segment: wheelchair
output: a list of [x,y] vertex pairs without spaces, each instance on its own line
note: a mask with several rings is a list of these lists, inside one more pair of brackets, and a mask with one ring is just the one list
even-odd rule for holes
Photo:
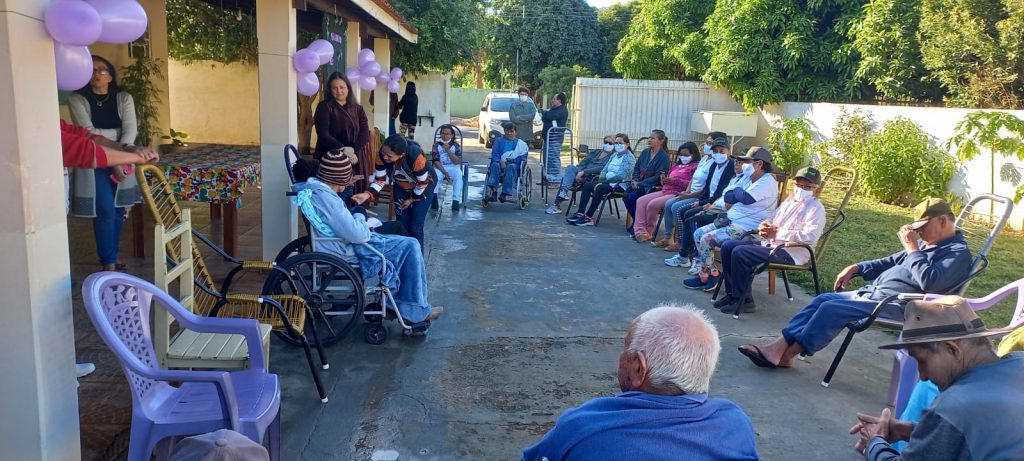
[[[523,159],[516,162],[518,166],[518,176],[515,187],[514,194],[514,201],[505,203],[515,203],[521,211],[528,206],[532,193],[532,171],[528,163],[529,153],[520,157]],[[488,191],[485,185],[484,196],[482,202],[484,208],[488,207],[491,202],[488,198]],[[485,184],[490,183],[490,165],[488,165]],[[498,194],[502,193],[500,181],[497,190]]]
[[[447,127],[452,129],[454,133],[453,141],[457,143],[462,150],[463,161],[459,166],[462,171],[463,178],[461,191],[451,191],[451,201],[461,196],[460,201],[463,206],[467,203],[469,183],[469,166],[465,158],[465,148],[463,135],[460,129],[453,125],[441,125],[435,130],[433,141],[435,145],[441,138],[441,130]],[[441,187],[437,194],[438,199],[440,205],[436,216],[439,221],[445,205],[444,197],[448,196],[448,190],[452,188],[450,183],[444,181],[442,177],[437,178],[441,183]]]

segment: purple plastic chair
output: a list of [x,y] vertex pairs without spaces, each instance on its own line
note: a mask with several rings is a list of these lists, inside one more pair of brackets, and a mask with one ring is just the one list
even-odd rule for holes
[[[889,404],[894,406],[896,415],[901,415],[906,407],[913,389],[919,381],[919,377],[916,360],[907,354],[906,349],[897,349],[895,353],[889,391]],[[975,311],[981,311],[991,307],[1011,294],[1016,293],[1017,297],[1016,308],[1008,326],[1021,327],[1024,323],[1024,279],[1019,279],[982,298],[967,299],[968,305]],[[923,299],[930,300],[938,298],[943,295],[928,294],[930,295],[917,295],[905,299]]]
[[[170,296],[155,286],[134,276],[115,272],[101,272],[90,275],[83,284],[83,297],[87,313],[103,340],[119,359],[131,387],[133,403],[132,422],[128,460],[133,461],[147,461],[159,443],[158,458],[163,459],[168,456],[175,437],[206,433],[226,428],[243,434],[259,444],[269,427],[270,459],[280,460],[280,387],[277,376],[267,372],[262,344],[257,321],[249,319],[199,317],[189,312]],[[199,332],[239,334],[244,336],[250,351],[250,368],[242,371],[197,371],[160,369],[153,347],[150,328],[150,315],[154,300],[175,317],[184,328]],[[171,386],[168,382],[179,382],[181,387]]]

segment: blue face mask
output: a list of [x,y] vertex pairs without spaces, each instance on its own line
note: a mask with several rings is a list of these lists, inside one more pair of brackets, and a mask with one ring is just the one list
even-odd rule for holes
[[614,147],[612,143],[604,143],[604,151],[608,152],[612,151]]
[[620,153],[625,152],[626,148],[625,144],[621,143],[615,143],[614,148],[615,152]]
[[724,153],[713,153],[712,156],[713,161],[717,164],[723,164],[728,160],[728,156]]
[[705,155],[712,155],[712,148],[710,145],[704,144],[703,149]]

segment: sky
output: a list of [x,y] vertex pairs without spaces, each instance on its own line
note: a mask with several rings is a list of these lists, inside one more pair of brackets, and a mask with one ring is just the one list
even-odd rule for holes
[[627,0],[587,0],[587,3],[594,7],[600,8],[609,6],[618,3],[623,3]]

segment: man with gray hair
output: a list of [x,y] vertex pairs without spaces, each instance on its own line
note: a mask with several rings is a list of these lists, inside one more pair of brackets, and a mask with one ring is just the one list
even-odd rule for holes
[[618,379],[622,393],[617,396],[597,398],[565,412],[539,443],[524,450],[522,461],[603,460],[641,459],[647,461],[688,459],[693,460],[758,460],[753,426],[747,415],[732,401],[708,397],[708,391],[721,348],[717,331],[701,310],[690,306],[657,306],[634,319],[627,333],[619,360]]

